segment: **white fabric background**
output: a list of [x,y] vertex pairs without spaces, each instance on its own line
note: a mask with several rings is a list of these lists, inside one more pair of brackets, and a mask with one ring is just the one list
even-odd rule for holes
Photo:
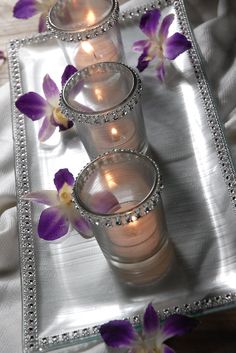
[[[22,353],[21,342],[21,302],[19,270],[19,260],[16,221],[16,207],[15,190],[13,144],[11,126],[10,95],[8,83],[0,88],[0,117],[1,121],[0,138],[0,232],[0,353]],[[236,140],[236,100],[235,96],[236,88],[236,0],[187,0],[188,10],[191,22],[194,27],[195,34],[205,60],[206,71],[215,94],[220,115],[222,119],[226,124],[227,132],[234,144]],[[121,7],[130,6],[131,2],[135,6],[146,1],[140,0],[130,0]],[[100,343],[99,347],[94,347],[91,352],[104,351],[104,347]],[[236,147],[234,153],[236,157]]]

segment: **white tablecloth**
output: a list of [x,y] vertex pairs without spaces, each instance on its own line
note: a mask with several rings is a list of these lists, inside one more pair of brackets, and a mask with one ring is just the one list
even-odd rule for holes
[[[19,269],[19,258],[16,221],[16,205],[15,190],[13,144],[11,126],[11,117],[9,84],[6,84],[0,88],[0,110],[1,114],[0,147],[1,152],[0,159],[0,253],[0,353],[18,353],[22,352],[21,343],[21,299]],[[195,28],[194,31],[205,60],[206,71],[216,97],[220,115],[222,119],[226,124],[227,132],[230,136],[232,142],[236,142],[236,101],[235,97],[236,87],[236,0],[188,0],[188,10],[191,22]],[[133,0],[126,3],[122,6],[124,8],[132,2],[135,6],[146,1],[140,0]],[[92,352],[105,351],[102,344],[90,350]]]

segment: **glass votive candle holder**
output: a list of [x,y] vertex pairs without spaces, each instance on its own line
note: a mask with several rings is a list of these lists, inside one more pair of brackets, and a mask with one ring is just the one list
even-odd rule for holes
[[141,81],[136,71],[121,63],[99,63],[88,67],[74,74],[63,87],[60,102],[62,113],[74,122],[80,137],[87,151],[88,155],[92,158],[109,150],[117,148],[133,149],[145,153],[148,147],[144,123],[140,96],[142,88]]
[[[87,220],[91,223],[94,235],[106,259],[122,281],[129,284],[140,285],[152,283],[164,276],[170,268],[173,253],[168,237],[167,230],[160,193],[161,183],[159,169],[156,163],[149,157],[134,151],[126,150],[115,150],[106,153],[96,158],[81,171],[75,182],[73,190],[73,199],[75,206]],[[98,212],[99,206],[101,211]]]
[[80,69],[98,62],[110,61],[119,62],[124,60],[124,53],[119,25],[118,21],[119,17],[119,6],[117,0],[81,0],[77,1],[67,0],[60,0],[50,9],[47,20],[47,26],[49,30],[53,32],[58,39],[61,47],[68,63],[73,65]]

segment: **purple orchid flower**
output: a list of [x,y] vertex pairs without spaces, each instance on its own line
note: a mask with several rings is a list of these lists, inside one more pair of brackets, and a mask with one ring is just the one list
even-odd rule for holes
[[105,343],[109,346],[115,348],[123,348],[128,349],[128,353],[174,353],[174,350],[165,344],[164,343],[166,340],[174,336],[181,336],[191,331],[197,324],[197,320],[183,315],[175,314],[166,319],[162,325],[161,324],[157,314],[152,305],[153,304],[149,304],[146,309],[143,320],[143,331],[141,335],[137,333],[129,321],[125,320],[114,320],[105,324],[100,327],[100,333]]
[[[142,53],[139,58],[137,67],[140,72],[147,68],[150,62],[156,58],[158,59],[158,64],[156,69],[157,77],[162,81],[164,80],[165,72],[164,62],[166,59],[173,60],[182,53],[191,48],[191,42],[187,40],[185,36],[178,32],[174,33],[172,36],[168,37],[169,28],[172,23],[174,19],[174,14],[166,15],[159,26],[161,16],[161,10],[155,9],[148,12],[142,16],[140,23],[140,28],[142,31],[148,38],[147,40],[139,40],[134,43],[133,48],[136,51],[141,51]],[[157,32],[158,26],[159,30]]]
[[5,56],[3,51],[1,49],[0,51],[0,65],[2,65],[6,60],[6,56]]
[[[43,84],[43,89],[46,99],[37,93],[35,92],[29,92],[19,97],[15,104],[19,111],[24,114],[33,121],[40,120],[38,119],[44,118],[38,136],[39,140],[42,142],[46,141],[54,132],[57,127],[59,127],[59,131],[63,131],[69,129],[73,126],[73,122],[67,119],[61,112],[59,105],[59,97],[60,93],[58,88],[55,82],[51,79],[48,74],[44,77]],[[70,64],[65,69],[62,76],[62,85],[78,70]]]
[[[57,190],[46,190],[30,193],[24,196],[24,199],[50,206],[41,212],[38,227],[38,234],[40,238],[48,241],[52,241],[60,238],[67,234],[70,224],[85,238],[89,238],[93,236],[90,225],[79,213],[75,208],[72,202],[72,189],[74,182],[74,178],[68,169],[61,169],[54,175],[54,183]],[[100,193],[95,194],[93,202],[93,210],[100,212],[108,211],[112,207],[120,205],[113,194],[109,192]]]
[[56,0],[18,0],[15,5],[13,9],[13,16],[19,19],[27,19],[37,14],[40,14],[38,30],[39,32],[43,32],[47,30],[46,25],[46,19],[49,9],[55,4]]

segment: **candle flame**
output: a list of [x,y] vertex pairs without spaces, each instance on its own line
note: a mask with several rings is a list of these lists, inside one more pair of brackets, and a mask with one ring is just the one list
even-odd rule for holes
[[117,136],[118,134],[118,133],[117,129],[113,127],[111,130],[111,132],[113,136]]
[[89,42],[85,41],[86,42],[82,42],[81,45],[82,49],[88,54],[90,54],[94,53],[94,49],[93,47]]
[[97,98],[98,101],[102,101],[103,99],[102,90],[100,88],[96,88],[95,90],[95,94]]
[[89,25],[93,25],[95,22],[96,18],[94,12],[91,10],[89,10],[86,17],[87,21],[87,22]]
[[110,188],[112,189],[113,188],[117,186],[117,185],[113,180],[113,175],[109,173],[106,173],[105,176],[105,178],[109,187]]

